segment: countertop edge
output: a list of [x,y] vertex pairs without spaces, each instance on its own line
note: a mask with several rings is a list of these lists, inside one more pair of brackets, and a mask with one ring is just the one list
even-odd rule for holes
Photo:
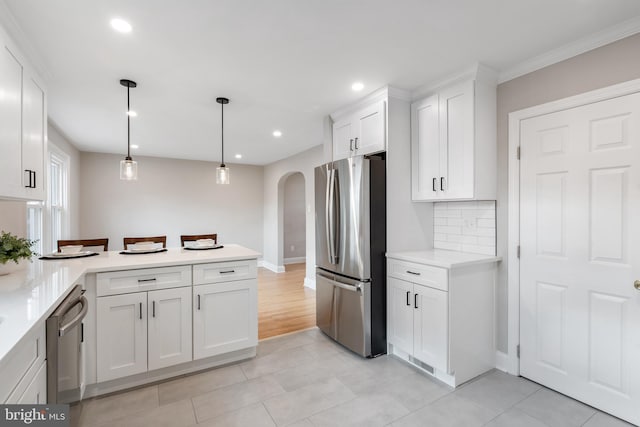
[[[386,258],[410,262],[437,267],[452,269],[468,266],[489,263],[496,263],[502,261],[502,257],[492,255],[488,255],[465,253],[463,254],[473,257],[472,259],[455,259],[456,255],[464,253],[442,250],[435,251],[410,251],[390,252],[386,253]],[[428,254],[433,255],[438,254],[439,258],[430,258],[426,256]],[[452,252],[452,259],[444,259],[448,255],[447,252]]]

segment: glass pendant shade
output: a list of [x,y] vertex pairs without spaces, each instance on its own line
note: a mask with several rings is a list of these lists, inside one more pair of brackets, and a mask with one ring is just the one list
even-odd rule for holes
[[228,167],[227,167],[223,164],[220,165],[220,166],[216,168],[216,184],[230,184],[230,172]]
[[130,181],[137,180],[138,176],[138,166],[137,162],[132,160],[131,158],[127,158],[127,159],[120,161],[120,179],[123,180]]

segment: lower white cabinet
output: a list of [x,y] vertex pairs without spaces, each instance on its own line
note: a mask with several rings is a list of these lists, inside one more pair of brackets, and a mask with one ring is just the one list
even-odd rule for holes
[[446,383],[454,387],[495,367],[494,322],[494,303],[495,261],[446,268],[411,262],[405,260],[389,258],[387,271],[388,341],[390,352],[424,369]]
[[99,382],[110,380],[178,364],[192,360],[191,341],[191,287],[176,288],[101,297],[97,298],[97,378]]
[[44,322],[39,324],[20,341],[0,363],[0,403],[13,404],[23,403],[27,404],[46,403],[47,395],[46,386],[47,376],[45,336],[45,327]]
[[257,324],[257,279],[249,279],[219,283],[199,285],[193,287],[193,339],[194,359],[200,359],[246,348],[256,346],[258,337]]
[[46,363],[42,363],[36,375],[16,403],[19,404],[47,404],[47,372]]
[[393,320],[391,323],[390,340],[397,347],[418,360],[442,371],[448,372],[448,303],[447,292],[389,277],[388,282],[390,301],[390,315]]
[[99,382],[110,380],[147,371],[147,328],[148,324],[146,312],[147,306],[147,291],[135,293],[102,297],[97,298],[97,378]]

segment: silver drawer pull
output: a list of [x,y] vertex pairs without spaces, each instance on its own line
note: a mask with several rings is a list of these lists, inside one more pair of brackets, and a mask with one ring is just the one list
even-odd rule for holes
[[422,274],[418,272],[412,272],[414,271],[407,270],[406,273],[414,275],[419,276]]
[[154,282],[158,279],[154,278],[151,278],[149,279],[138,279],[138,281],[139,283]]
[[228,270],[224,271],[220,271],[220,275],[221,274],[235,273],[235,270]]

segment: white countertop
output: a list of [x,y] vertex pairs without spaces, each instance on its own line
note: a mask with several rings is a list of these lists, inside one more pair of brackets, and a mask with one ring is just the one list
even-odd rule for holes
[[387,258],[397,259],[399,260],[418,263],[433,266],[447,268],[453,268],[470,265],[477,264],[501,261],[501,258],[494,255],[487,255],[467,253],[440,249],[434,249],[423,251],[389,252],[386,254]]
[[170,248],[165,252],[150,254],[122,255],[117,251],[109,251],[96,256],[83,258],[60,260],[36,260],[25,270],[0,277],[0,364],[8,353],[34,326],[48,317],[72,289],[74,284],[85,274],[90,273],[178,265],[229,261],[241,259],[257,259],[261,253],[233,244],[225,244],[222,249],[200,251],[186,250],[179,248]]

